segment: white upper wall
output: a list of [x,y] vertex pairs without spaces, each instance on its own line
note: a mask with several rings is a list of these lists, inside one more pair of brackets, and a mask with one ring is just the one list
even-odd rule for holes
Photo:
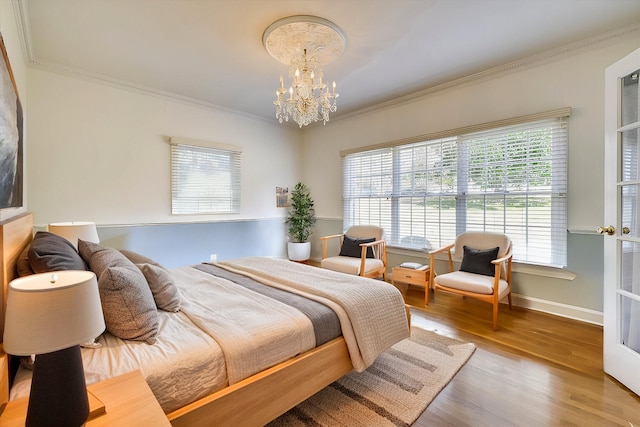
[[592,231],[601,224],[603,213],[604,89],[604,68],[640,46],[640,34],[636,33],[625,38],[612,40],[605,44],[584,49],[554,61],[493,76],[493,78],[467,83],[432,93],[414,101],[369,112],[309,129],[304,133],[304,180],[311,189],[316,203],[316,211],[319,217],[342,218],[342,178],[339,152],[345,149],[365,146],[445,130],[566,107],[573,108],[569,124],[569,230]]
[[[301,136],[297,130],[234,113],[190,105],[176,101],[31,68],[27,70],[30,124],[28,150],[28,209],[34,213],[36,226],[58,221],[89,220],[101,224],[136,224],[199,221],[235,220],[284,217],[286,210],[276,207],[275,196],[276,186],[294,186],[301,174]],[[172,216],[170,202],[170,147],[167,141],[172,136],[242,146],[242,176],[241,213],[237,215]]]

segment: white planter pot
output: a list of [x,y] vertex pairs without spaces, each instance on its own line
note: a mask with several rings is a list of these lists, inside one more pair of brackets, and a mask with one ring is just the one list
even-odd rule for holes
[[307,261],[310,257],[311,247],[311,243],[309,242],[300,243],[288,242],[288,258],[293,261]]

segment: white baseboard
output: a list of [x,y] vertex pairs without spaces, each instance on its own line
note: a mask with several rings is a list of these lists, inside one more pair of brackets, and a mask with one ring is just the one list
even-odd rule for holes
[[603,313],[593,310],[546,300],[535,298],[517,294],[512,294],[512,303],[516,306],[547,313],[563,317],[603,326]]

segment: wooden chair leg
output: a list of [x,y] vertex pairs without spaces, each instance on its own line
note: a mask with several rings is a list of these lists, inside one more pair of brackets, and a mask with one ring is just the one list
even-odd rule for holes
[[498,309],[499,303],[497,302],[493,304],[493,330],[496,331],[497,331],[498,326],[497,323],[498,313]]
[[409,328],[411,328],[411,320],[410,305],[406,304],[405,303],[405,307],[408,324]]
[[512,294],[510,293],[509,292],[508,297],[509,308],[511,311],[512,307]]

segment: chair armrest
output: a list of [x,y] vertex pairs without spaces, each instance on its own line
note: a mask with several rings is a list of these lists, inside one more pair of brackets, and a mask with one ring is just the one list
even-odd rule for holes
[[360,243],[359,245],[362,249],[362,253],[361,257],[362,259],[366,258],[366,253],[368,248],[371,247],[375,256],[373,257],[383,260],[383,262],[386,266],[386,240],[376,240],[375,241],[366,243]]
[[453,272],[453,263],[452,259],[451,250],[455,245],[455,242],[448,245],[435,250],[429,251],[429,256],[430,260],[429,264],[430,268],[430,277],[429,282],[431,287],[434,282],[433,280],[436,275],[435,268],[435,255],[438,253],[447,252],[448,258],[448,264],[449,272]]
[[491,261],[494,264],[499,264],[508,260],[513,256],[512,252],[509,253],[502,257]]
[[323,240],[327,240],[335,238],[340,238],[344,236],[344,234],[335,234],[337,235],[321,236],[320,239]]
[[428,252],[431,255],[439,253],[446,251],[450,251],[455,245],[455,243],[452,243],[448,245]]
[[363,246],[368,247],[377,246],[381,246],[385,244],[385,240],[377,240],[375,241],[366,243],[362,243],[358,244],[362,247]]
[[319,237],[322,242],[322,247],[323,245],[322,252],[322,259],[328,258],[327,257],[327,245],[329,241],[335,238],[339,238],[341,241],[344,235],[345,234],[334,234],[336,235],[323,236]]

